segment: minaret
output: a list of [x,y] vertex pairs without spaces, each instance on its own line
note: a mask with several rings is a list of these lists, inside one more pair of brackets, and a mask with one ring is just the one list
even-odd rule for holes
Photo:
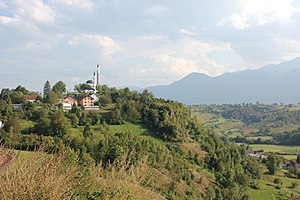
[[96,85],[100,85],[100,66],[101,65],[97,64],[97,81]]
[[93,85],[94,93],[96,93],[96,84],[97,86],[96,79],[96,74],[94,70],[93,81]]

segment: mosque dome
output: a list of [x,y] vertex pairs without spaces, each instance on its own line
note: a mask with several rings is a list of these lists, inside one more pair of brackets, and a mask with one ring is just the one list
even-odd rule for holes
[[89,80],[85,83],[90,84],[94,84],[94,82],[95,81]]

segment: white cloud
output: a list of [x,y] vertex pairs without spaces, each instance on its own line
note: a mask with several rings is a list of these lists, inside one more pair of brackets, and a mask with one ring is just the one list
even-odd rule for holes
[[50,6],[46,4],[43,0],[25,0],[27,1],[21,0],[12,0],[16,7],[15,10],[15,17],[22,19],[26,19],[33,20],[38,22],[47,23],[51,23],[55,21],[56,15],[55,13]]
[[149,13],[154,15],[158,15],[170,12],[170,8],[169,8],[165,6],[160,4],[158,4],[151,6],[149,9]]
[[180,28],[180,33],[182,33],[188,35],[194,36],[198,34],[197,33],[183,28],[181,30]]
[[263,24],[276,21],[285,22],[289,21],[297,12],[297,8],[293,7],[292,4],[295,0],[244,0],[242,1],[238,1],[241,7],[241,12],[243,13],[250,18],[255,19],[259,24]]
[[68,44],[72,46],[77,45],[81,43],[85,43],[89,41],[90,41],[93,43],[91,44],[96,43],[97,46],[101,48],[103,56],[106,57],[111,57],[113,54],[121,49],[119,45],[111,38],[107,36],[97,35],[88,34],[84,34],[78,37],[75,37],[72,39],[68,41]]
[[252,26],[257,24],[260,25],[274,22],[287,23],[300,11],[297,7],[293,6],[294,0],[244,0],[236,2],[240,5],[240,9],[239,13],[232,13],[231,18],[233,17],[234,20],[231,20],[233,26],[237,28],[242,28],[242,29],[250,27],[249,22]]
[[249,27],[251,25],[247,24],[247,17],[245,16],[241,16],[240,14],[236,13],[232,13],[230,17],[230,21],[233,27],[239,29],[245,29]]
[[0,24],[7,24],[17,22],[17,19],[9,17],[4,16],[0,16]]
[[88,0],[53,0],[52,4],[58,4],[56,5],[63,4],[66,6],[73,6],[78,7],[84,9],[91,9],[94,5],[94,3],[92,1]]

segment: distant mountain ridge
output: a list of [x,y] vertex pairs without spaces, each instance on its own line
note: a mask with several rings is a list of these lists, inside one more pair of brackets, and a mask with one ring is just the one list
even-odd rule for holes
[[270,65],[254,70],[247,70],[230,73],[226,73],[217,77],[212,77],[199,73],[192,73],[181,79],[169,85],[164,85],[154,86],[146,88],[158,97],[176,100],[186,104],[212,104],[235,103],[254,103],[258,102],[265,103],[296,103],[300,102],[300,56],[290,61],[275,65]]

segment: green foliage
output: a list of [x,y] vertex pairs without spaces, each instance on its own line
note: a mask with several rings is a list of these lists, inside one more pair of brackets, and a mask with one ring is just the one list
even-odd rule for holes
[[52,116],[51,117],[51,125],[50,123],[51,130],[51,134],[52,136],[56,136],[61,138],[65,136],[70,130],[70,126],[71,126],[69,121],[64,115],[63,111],[59,110],[55,112],[54,112]]
[[52,91],[58,95],[59,97],[63,97],[63,94],[66,93],[66,84],[64,82],[60,81],[58,82],[53,86]]
[[268,156],[266,163],[267,169],[269,170],[269,174],[273,175],[277,174],[276,173],[279,169],[281,161],[279,157],[275,155],[272,155],[272,154]]
[[110,96],[106,96],[102,95],[99,97],[99,102],[102,107],[108,106],[107,105],[112,103],[112,100]]
[[43,98],[46,99],[48,95],[51,90],[51,85],[49,81],[47,80],[44,85],[43,92]]

